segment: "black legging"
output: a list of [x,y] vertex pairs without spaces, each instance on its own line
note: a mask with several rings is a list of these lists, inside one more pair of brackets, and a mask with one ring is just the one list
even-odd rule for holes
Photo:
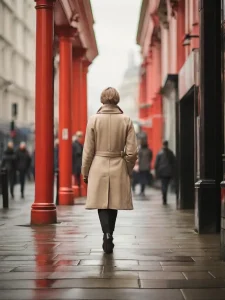
[[14,188],[16,175],[15,171],[8,171],[8,179],[9,183],[10,191],[12,198],[14,195]]
[[20,179],[21,193],[22,197],[24,195],[24,191],[26,178],[26,171],[24,170],[20,170],[19,174],[20,172]]
[[103,233],[109,233],[113,234],[115,227],[116,220],[118,211],[117,210],[109,209],[99,209],[98,212],[99,217]]

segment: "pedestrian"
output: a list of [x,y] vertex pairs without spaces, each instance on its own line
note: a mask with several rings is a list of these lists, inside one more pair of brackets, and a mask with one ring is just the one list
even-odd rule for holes
[[78,131],[75,136],[74,142],[72,144],[72,172],[75,179],[75,183],[78,185],[79,189],[79,194],[81,197],[81,172],[82,160],[83,146],[82,142],[83,138],[83,133],[80,131]]
[[147,140],[146,139],[142,139],[141,141],[140,148],[138,153],[139,169],[139,181],[141,186],[141,190],[140,195],[143,196],[145,195],[145,189],[149,182],[151,165],[152,159],[153,156],[152,151],[148,146]]
[[25,186],[26,176],[31,164],[31,158],[29,152],[27,151],[26,144],[25,142],[21,142],[18,150],[16,154],[17,166],[17,170],[19,171],[19,175],[21,191],[21,198],[24,198],[24,190]]
[[4,168],[6,168],[8,175],[8,180],[10,189],[10,193],[13,200],[14,198],[14,188],[16,181],[16,154],[14,150],[14,145],[12,141],[8,142],[7,148],[4,152],[3,154],[3,158],[1,167]]
[[137,160],[133,169],[132,174],[132,189],[133,193],[135,193],[136,185],[139,184],[139,165],[138,160]]
[[136,136],[132,121],[129,117],[124,115],[122,110],[117,105],[120,99],[119,93],[113,88],[109,87],[102,92],[101,97],[101,101],[103,105],[98,111],[96,115],[92,116],[89,121],[87,126],[83,153],[82,166],[82,173],[85,183],[88,183],[88,192],[87,196],[86,209],[98,209],[99,217],[103,233],[103,251],[108,254],[113,252],[114,245],[113,242],[113,236],[118,210],[133,210],[131,187],[131,177],[133,168],[137,158],[137,143]]
[[31,171],[33,176],[33,180],[35,180],[35,149],[34,149],[32,154],[31,161]]
[[163,203],[165,206],[167,203],[167,193],[169,184],[175,173],[175,156],[173,152],[169,149],[168,141],[164,141],[162,150],[159,152],[156,158],[155,165],[155,171],[156,177],[160,179],[161,181],[161,187],[162,191]]
[[57,139],[55,139],[54,148],[54,172],[56,172],[58,170],[59,166],[59,140]]

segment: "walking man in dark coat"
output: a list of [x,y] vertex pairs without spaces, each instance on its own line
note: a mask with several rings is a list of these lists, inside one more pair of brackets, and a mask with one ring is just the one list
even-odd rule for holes
[[83,133],[80,131],[78,131],[75,136],[75,139],[72,145],[72,167],[73,175],[75,179],[75,183],[78,185],[79,189],[79,193],[81,193],[81,172],[82,160],[83,146],[82,142],[83,138]]
[[26,175],[30,167],[31,163],[31,158],[26,148],[26,143],[22,142],[21,141],[20,146],[16,154],[17,162],[17,168],[19,172],[20,178],[21,193],[21,197],[24,198],[24,191]]
[[8,178],[10,189],[10,193],[12,198],[14,198],[14,187],[16,179],[16,154],[15,154],[13,142],[9,142],[6,150],[4,151],[2,163],[2,168],[6,168],[6,169],[8,173]]
[[169,184],[175,173],[175,156],[173,152],[168,148],[168,141],[164,141],[162,150],[159,152],[156,158],[155,165],[155,170],[157,178],[161,179],[161,184],[163,200],[163,204],[166,205],[167,203],[167,193]]
[[145,195],[145,188],[147,184],[148,186],[150,173],[152,158],[153,156],[152,151],[148,146],[147,140],[145,139],[144,138],[141,142],[141,146],[139,150],[138,156],[139,166],[139,179],[141,187],[141,191],[140,195],[143,196]]

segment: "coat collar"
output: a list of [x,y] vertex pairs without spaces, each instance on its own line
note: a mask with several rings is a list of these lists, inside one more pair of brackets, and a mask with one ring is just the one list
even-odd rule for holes
[[102,106],[97,112],[97,114],[123,114],[123,112],[119,106],[115,105],[106,104]]

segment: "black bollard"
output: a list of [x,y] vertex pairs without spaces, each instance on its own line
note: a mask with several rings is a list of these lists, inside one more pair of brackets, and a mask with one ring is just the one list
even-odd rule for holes
[[59,169],[57,169],[55,173],[56,175],[56,205],[59,205]]
[[9,207],[8,202],[9,202],[8,189],[8,173],[6,169],[4,168],[2,169],[1,170],[1,186],[2,190],[3,204],[3,208],[7,208]]

